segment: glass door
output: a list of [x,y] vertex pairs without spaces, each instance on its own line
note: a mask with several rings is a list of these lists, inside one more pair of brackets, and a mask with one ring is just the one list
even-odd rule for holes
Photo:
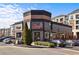
[[40,41],[40,32],[34,32],[34,41]]

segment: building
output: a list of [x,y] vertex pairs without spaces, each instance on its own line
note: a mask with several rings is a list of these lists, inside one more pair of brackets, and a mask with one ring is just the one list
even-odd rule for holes
[[66,15],[60,15],[55,17],[54,18],[53,16],[52,21],[65,24],[69,24],[68,20],[68,16]]
[[[61,39],[60,38],[61,35],[61,37],[64,36],[64,38],[70,39],[72,36],[72,27],[68,25],[61,23],[59,23],[51,21],[51,13],[47,11],[43,10],[30,10],[32,11],[28,11],[23,14],[24,18],[24,22],[28,24],[28,26],[32,31],[32,35],[33,41],[41,40],[44,41],[49,41],[53,39]],[[64,19],[61,20],[64,22]],[[63,18],[64,18],[64,17],[63,16]],[[61,33],[62,34],[60,34],[60,33]],[[54,37],[55,35],[55,38]]]
[[15,37],[15,24],[11,24],[13,25],[10,25],[10,36]]
[[21,22],[17,22],[11,25],[10,30],[11,28],[10,33],[11,36],[16,38],[17,39],[21,40],[22,39],[22,35],[23,25],[23,21],[19,21]]
[[3,28],[1,29],[0,30],[0,37],[2,37],[5,36],[3,37],[10,36],[10,28]]
[[73,38],[75,39],[79,39],[79,9],[77,9],[71,12],[66,15],[60,15],[53,18],[52,17],[52,21],[60,23],[67,24],[71,26],[72,26]]
[[29,11],[28,11],[24,13],[23,12],[23,16],[24,20],[19,22],[17,22],[12,25],[11,26],[11,35],[12,35],[17,39],[22,39],[22,34],[24,23],[27,23],[29,29],[31,29],[32,33],[32,37],[33,41],[39,41],[37,40],[44,41],[52,41],[54,39],[70,39],[72,36],[72,27],[68,25],[61,23],[59,23],[51,21],[51,13],[47,11],[43,10],[31,10]]
[[52,22],[52,30],[51,28],[52,32],[51,30],[52,35],[50,35],[54,38],[52,39],[59,39],[68,40],[73,39],[72,28],[72,27],[66,24],[59,23],[55,22]]
[[79,9],[77,9],[68,14],[68,17],[69,23],[72,27],[72,31],[75,39],[76,38],[79,39]]
[[0,37],[4,36],[5,34],[5,29],[3,28],[1,29],[0,30]]
[[5,31],[4,35],[6,36],[10,36],[10,28],[6,28]]

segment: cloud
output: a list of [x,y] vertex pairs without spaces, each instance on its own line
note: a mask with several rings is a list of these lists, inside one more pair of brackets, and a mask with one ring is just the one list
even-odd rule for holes
[[38,4],[33,4],[28,8],[26,9],[28,10],[37,10]]
[[15,22],[23,20],[22,16],[23,17],[22,15],[25,10],[26,9],[24,9],[18,6],[21,6],[18,4],[0,4],[0,28],[7,28],[8,27]]
[[37,8],[36,9],[37,5],[37,4],[32,5],[26,8],[26,9],[20,6],[23,4],[18,4],[14,3],[12,4],[8,3],[10,4],[6,3],[8,4],[0,4],[0,28],[5,28],[10,27],[10,25],[18,21],[24,20],[23,19],[23,14],[25,11],[32,10],[36,10]]
[[27,10],[36,10],[37,8],[31,6],[30,8],[27,8]]

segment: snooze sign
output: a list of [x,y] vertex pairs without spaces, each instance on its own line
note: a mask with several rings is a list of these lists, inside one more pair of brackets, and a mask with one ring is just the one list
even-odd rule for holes
[[32,29],[42,29],[43,27],[42,23],[38,22],[40,23],[32,23]]

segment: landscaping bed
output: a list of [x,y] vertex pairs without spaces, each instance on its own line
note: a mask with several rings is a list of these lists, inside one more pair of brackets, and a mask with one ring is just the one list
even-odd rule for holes
[[55,43],[47,42],[40,41],[31,42],[33,43],[33,45],[46,47],[56,47],[56,44]]

